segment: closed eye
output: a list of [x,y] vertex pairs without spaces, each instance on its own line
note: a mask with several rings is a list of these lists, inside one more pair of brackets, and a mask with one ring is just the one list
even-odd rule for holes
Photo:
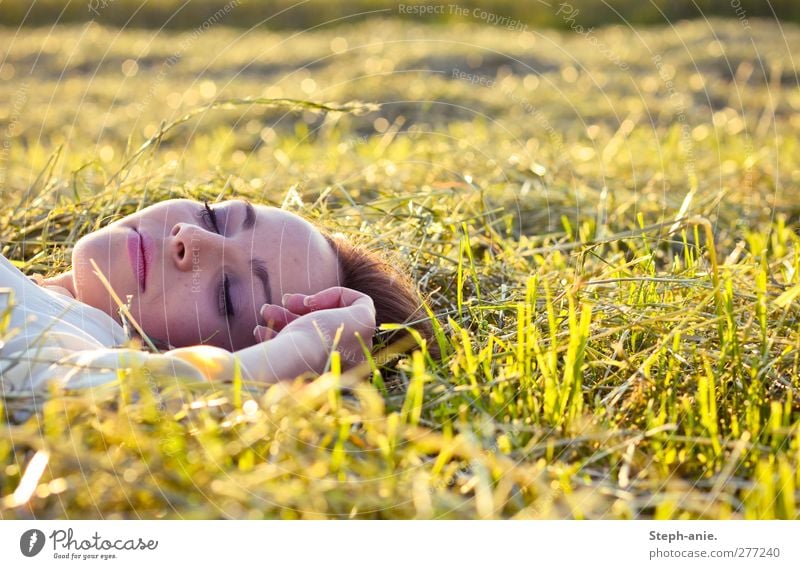
[[221,287],[219,287],[219,311],[221,315],[224,314],[232,318],[234,316],[233,305],[230,296],[230,292],[229,279],[227,275],[223,275],[223,283]]
[[213,208],[210,207],[207,201],[204,201],[204,207],[201,211],[201,216],[204,220],[209,228],[213,229],[216,233],[221,234],[221,231],[219,230],[217,217],[216,212]]

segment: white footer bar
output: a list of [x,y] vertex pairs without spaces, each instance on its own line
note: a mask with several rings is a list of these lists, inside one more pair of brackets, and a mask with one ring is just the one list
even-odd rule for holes
[[236,567],[238,563],[287,568],[405,569],[436,567],[458,568],[574,566],[579,563],[595,567],[741,567],[800,567],[800,522],[790,521],[747,522],[743,521],[664,522],[638,521],[326,521],[285,522],[277,521],[29,521],[0,521],[0,566],[19,568],[82,566],[141,569],[143,565],[168,568],[180,564],[201,562],[203,567]]

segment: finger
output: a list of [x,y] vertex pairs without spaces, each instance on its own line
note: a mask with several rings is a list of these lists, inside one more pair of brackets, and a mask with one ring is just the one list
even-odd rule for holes
[[356,305],[364,305],[374,309],[374,304],[371,297],[361,292],[349,288],[336,286],[324,290],[303,299],[306,306],[316,310],[321,309],[344,307]]
[[286,309],[295,314],[302,315],[309,313],[316,309],[305,304],[304,302],[307,297],[307,295],[299,293],[285,293],[282,298],[282,304]]
[[281,306],[272,304],[266,304],[262,306],[260,313],[265,323],[270,327],[280,330],[300,316],[300,315],[294,313]]
[[265,326],[258,325],[254,328],[253,333],[255,338],[258,343],[264,342],[270,340],[276,336],[277,332],[273,329]]

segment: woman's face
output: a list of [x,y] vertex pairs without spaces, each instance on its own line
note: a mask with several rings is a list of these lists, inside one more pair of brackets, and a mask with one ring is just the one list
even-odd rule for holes
[[102,310],[120,322],[116,305],[93,271],[89,259],[93,259],[123,303],[131,295],[130,311],[149,337],[176,347],[205,344],[236,350],[255,344],[253,330],[257,323],[264,324],[258,312],[264,303],[280,304],[284,293],[312,294],[339,283],[339,268],[335,252],[319,231],[304,219],[282,210],[238,200],[209,204],[214,214],[208,214],[203,203],[184,199],[175,199],[158,203],[81,238],[72,253],[74,291],[78,300]]

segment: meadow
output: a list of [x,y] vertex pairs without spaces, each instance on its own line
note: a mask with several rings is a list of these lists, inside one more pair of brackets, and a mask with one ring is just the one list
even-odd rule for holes
[[[64,271],[77,238],[141,207],[172,196],[205,199],[236,196],[291,209],[396,257],[418,281],[437,323],[438,359],[422,347],[406,357],[377,359],[358,375],[338,371],[261,390],[238,382],[196,386],[127,369],[111,392],[53,394],[38,415],[0,425],[0,518],[238,518],[797,519],[800,515],[800,308],[800,199],[800,91],[791,52],[800,42],[797,24],[713,18],[658,26],[512,30],[467,17],[443,26],[419,18],[371,20],[298,31],[246,30],[218,25],[186,30],[119,29],[94,23],[0,30],[0,165],[2,253],[26,273]],[[0,401],[9,418],[18,401]]]

